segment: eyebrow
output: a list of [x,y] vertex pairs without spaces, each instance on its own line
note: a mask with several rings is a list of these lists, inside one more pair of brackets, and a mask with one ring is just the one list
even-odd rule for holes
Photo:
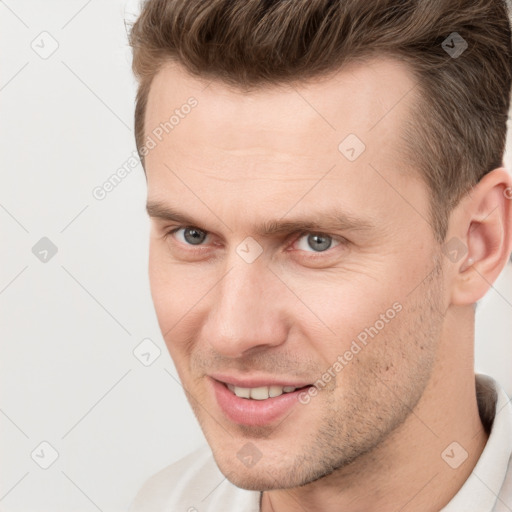
[[[264,222],[254,230],[254,234],[266,237],[303,231],[322,232],[326,232],[334,230],[353,231],[371,231],[377,227],[370,221],[336,209],[332,210],[312,212],[308,218],[299,218],[286,220],[282,219],[270,220]],[[181,212],[169,205],[156,201],[148,201],[146,207],[149,217],[174,222],[188,226],[201,228],[201,222],[186,214]]]

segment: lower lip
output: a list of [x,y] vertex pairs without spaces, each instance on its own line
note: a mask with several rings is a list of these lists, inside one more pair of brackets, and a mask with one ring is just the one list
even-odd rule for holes
[[283,394],[277,397],[270,398],[263,400],[259,400],[240,398],[233,393],[222,383],[210,378],[217,402],[226,417],[235,423],[248,426],[264,426],[272,423],[281,418],[295,406],[299,403],[298,396],[308,388],[302,388],[295,391]]

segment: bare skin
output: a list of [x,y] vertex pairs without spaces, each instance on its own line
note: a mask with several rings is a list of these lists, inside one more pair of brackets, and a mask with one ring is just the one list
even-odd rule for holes
[[[483,296],[501,271],[511,250],[512,209],[505,190],[512,185],[511,176],[502,168],[490,172],[452,212],[446,240],[457,239],[469,251],[453,262],[435,239],[428,212],[430,192],[400,147],[400,131],[418,92],[406,66],[392,60],[378,59],[313,83],[240,92],[220,83],[193,78],[177,65],[167,64],[156,76],[150,93],[146,118],[147,135],[193,95],[198,104],[147,154],[148,201],[151,218],[150,269],[151,290],[160,328],[195,413],[222,472],[238,487],[263,491],[262,512],[312,511],[345,512],[437,511],[447,504],[467,479],[487,442],[476,404],[473,352],[474,303]],[[365,329],[377,325],[378,331],[307,404],[296,403],[286,417],[262,426],[240,425],[226,417],[211,391],[212,375],[315,383]],[[316,221],[312,230],[265,233],[264,224],[270,221]],[[365,150],[352,161],[337,147],[351,133],[364,142]],[[246,467],[236,455],[250,441],[262,456],[254,467]],[[258,242],[249,249],[262,251],[250,264],[236,250],[249,237]],[[467,458],[454,470],[441,456],[453,441],[458,443],[450,458]],[[190,218],[189,223],[172,220],[164,211],[171,208]],[[327,214],[335,209],[344,216],[338,223],[329,222]],[[313,234],[322,235],[322,250],[310,242]],[[196,245],[187,227],[202,239]]]

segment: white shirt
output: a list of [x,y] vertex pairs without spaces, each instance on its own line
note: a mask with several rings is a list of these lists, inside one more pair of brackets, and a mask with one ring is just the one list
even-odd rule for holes
[[[140,490],[130,508],[131,512],[260,512],[260,492],[240,489],[228,481],[219,470],[207,445],[165,468],[151,477]],[[483,375],[476,375],[477,385],[482,391],[479,398],[479,410],[484,423],[492,421],[492,428],[486,445],[473,471],[460,490],[440,512],[512,512],[512,403],[502,388],[492,379]]]

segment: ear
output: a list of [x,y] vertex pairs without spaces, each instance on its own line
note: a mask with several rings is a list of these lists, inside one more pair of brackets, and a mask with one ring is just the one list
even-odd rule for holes
[[497,278],[508,261],[512,250],[512,175],[504,168],[498,168],[486,174],[453,211],[450,220],[450,226],[442,252],[447,256],[452,265],[451,304],[462,305],[473,304],[483,297]]

